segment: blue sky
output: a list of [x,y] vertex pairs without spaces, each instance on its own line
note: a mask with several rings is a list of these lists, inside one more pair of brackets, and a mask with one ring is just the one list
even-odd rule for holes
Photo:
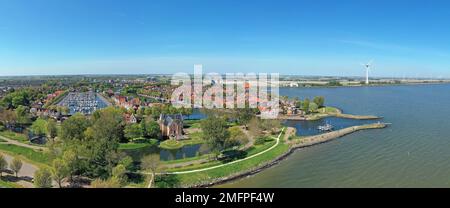
[[358,76],[365,75],[360,63],[375,59],[375,64],[372,74],[376,76],[417,77],[450,77],[450,52],[449,1],[359,0],[355,1],[339,0],[282,1],[184,0],[144,1],[92,0],[0,0],[0,75],[95,74],[127,74],[193,72],[193,64],[203,63],[205,71],[224,72],[278,72],[282,74]]

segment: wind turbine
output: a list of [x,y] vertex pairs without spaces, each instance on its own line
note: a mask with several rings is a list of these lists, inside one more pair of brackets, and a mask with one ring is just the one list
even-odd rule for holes
[[366,82],[365,80],[366,85],[369,85],[369,72],[371,65],[372,67],[373,60],[370,61],[366,64],[360,64],[363,65],[365,67],[366,71]]

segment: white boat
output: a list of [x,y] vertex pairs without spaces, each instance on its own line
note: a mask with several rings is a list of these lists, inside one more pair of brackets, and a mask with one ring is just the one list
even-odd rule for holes
[[334,127],[331,125],[327,123],[328,124],[322,125],[324,126],[320,126],[319,125],[318,130],[323,131],[332,131]]

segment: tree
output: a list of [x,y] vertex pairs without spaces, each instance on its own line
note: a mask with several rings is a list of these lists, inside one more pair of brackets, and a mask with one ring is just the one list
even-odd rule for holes
[[316,103],[312,102],[312,104],[311,102],[309,108],[310,112],[316,112],[318,109],[318,105]]
[[16,113],[11,110],[2,109],[4,110],[0,111],[0,121],[4,124],[6,128],[11,129],[17,122],[17,117]]
[[316,105],[317,103],[318,108],[320,108],[324,106],[324,97],[322,96],[316,96],[318,97],[314,97],[313,101]]
[[12,92],[7,95],[1,100],[1,104],[6,107],[10,109],[14,109],[18,107],[19,106],[25,106],[29,105],[30,91],[31,93],[30,89],[22,89],[14,92]]
[[63,140],[82,140],[85,138],[84,133],[90,125],[89,121],[86,117],[81,114],[75,114],[61,124],[61,132],[60,138]]
[[39,118],[34,122],[33,123],[31,127],[33,133],[38,136],[46,135],[47,133],[47,121],[43,119]]
[[249,121],[253,118],[255,114],[251,108],[245,107],[247,108],[237,109],[237,117],[239,124],[244,125],[246,129],[247,128]]
[[256,118],[254,118],[250,121],[248,126],[250,127],[248,127],[250,134],[254,137],[260,137],[262,135],[262,131],[263,131],[260,126],[260,119],[259,119],[255,117]]
[[122,186],[124,186],[125,185],[127,181],[126,168],[124,165],[120,164],[113,168],[112,173],[112,177],[117,179],[121,185]]
[[70,177],[70,181],[73,181],[73,177],[77,171],[78,169],[78,159],[76,153],[72,150],[67,150],[63,155],[63,161],[66,166],[68,175]]
[[6,160],[2,154],[0,154],[0,177],[2,177],[2,173],[5,171],[6,171],[8,164]]
[[133,168],[133,160],[130,156],[126,156],[124,157],[120,160],[118,164],[121,165],[123,165],[124,166],[126,170],[132,170]]
[[237,126],[233,126],[235,127],[230,127],[228,130],[230,135],[228,139],[225,142],[225,148],[229,148],[234,146],[243,145],[247,144],[249,141],[247,137],[241,129],[241,127]]
[[37,170],[34,175],[34,183],[35,187],[40,188],[51,188],[52,186],[52,176],[50,170],[47,169],[49,168],[42,168],[38,170]]
[[23,164],[22,165],[22,161],[18,158],[14,158],[10,165],[10,169],[14,171],[12,172],[14,172],[16,177],[18,177],[18,173],[19,173],[21,169]]
[[120,188],[121,186],[121,185],[120,181],[116,178],[115,177],[111,177],[111,178],[107,180],[97,179],[92,182],[91,185],[92,188]]
[[28,101],[24,95],[25,94],[18,94],[12,98],[12,103],[13,107],[17,108],[19,106],[24,106],[28,104]]
[[265,131],[269,131],[273,134],[274,133],[281,128],[281,122],[279,120],[265,119],[261,119],[259,123],[260,128]]
[[153,181],[149,182],[152,184],[156,175],[156,171],[157,171],[160,165],[160,155],[158,154],[150,154],[142,159],[141,165],[141,169],[145,170],[149,170],[152,172],[153,180]]
[[83,145],[86,150],[86,158],[88,165],[88,167],[85,173],[93,177],[99,177],[106,178],[111,175],[112,168],[116,166],[120,159],[120,158],[116,156],[118,152],[119,142],[124,140],[123,113],[118,109],[109,107],[99,111],[98,117],[94,118],[93,125],[87,129],[86,140]]
[[141,137],[142,135],[143,137],[143,132],[141,126],[138,124],[130,124],[126,126],[124,132],[125,137],[129,139],[129,140]]
[[49,119],[47,122],[46,130],[48,135],[48,137],[53,139],[57,136],[58,130],[56,124],[56,123],[53,119]]
[[306,98],[303,103],[302,109],[307,115],[309,112],[310,100],[307,98]]
[[227,128],[227,124],[225,120],[225,119],[219,117],[213,116],[209,116],[208,118],[203,120],[201,123],[201,127],[203,134],[204,139],[208,142],[212,150],[216,150],[220,151],[224,148],[224,144],[226,140],[229,136],[229,132]]
[[159,123],[153,120],[146,120],[148,121],[143,120],[141,123],[141,128],[143,132],[143,136],[145,137],[152,138],[159,138],[159,137],[161,133]]
[[295,107],[301,109],[302,107],[302,101],[301,100],[297,100],[296,102],[295,100]]
[[26,124],[30,123],[30,118],[27,110],[25,106],[20,105],[20,106],[17,107],[15,113],[16,111],[17,123],[21,126],[22,126]]
[[55,159],[53,162],[51,172],[52,177],[58,184],[59,188],[62,188],[62,183],[67,176],[68,178],[69,172],[69,170],[67,166],[63,160],[61,159]]

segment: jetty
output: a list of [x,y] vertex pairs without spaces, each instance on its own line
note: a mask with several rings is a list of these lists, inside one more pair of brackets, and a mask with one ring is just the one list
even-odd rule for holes
[[350,127],[339,130],[333,131],[326,133],[302,138],[297,141],[291,141],[290,143],[294,149],[299,148],[311,146],[318,144],[324,143],[344,136],[358,131],[369,129],[379,129],[386,128],[386,127],[391,124],[387,123],[386,123],[379,122],[375,123],[364,125]]

